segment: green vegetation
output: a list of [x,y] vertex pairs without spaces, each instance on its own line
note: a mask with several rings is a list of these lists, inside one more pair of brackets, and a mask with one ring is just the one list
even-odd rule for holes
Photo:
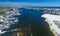
[[0,15],[2,15],[7,11],[0,11]]
[[2,15],[7,11],[12,11],[14,7],[0,7],[0,15]]

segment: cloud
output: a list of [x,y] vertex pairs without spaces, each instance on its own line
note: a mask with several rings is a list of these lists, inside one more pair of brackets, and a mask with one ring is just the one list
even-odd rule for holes
[[38,1],[38,3],[28,2],[0,2],[0,6],[60,6],[59,1],[58,3],[56,2],[43,2],[39,3]]

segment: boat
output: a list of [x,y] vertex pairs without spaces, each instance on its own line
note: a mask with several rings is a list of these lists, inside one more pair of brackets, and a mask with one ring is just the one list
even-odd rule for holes
[[[11,25],[17,23],[19,21],[17,17],[12,17],[15,16],[19,15],[18,9],[17,11],[14,7],[13,10],[9,11],[6,10],[5,13],[2,14],[4,15],[0,15],[0,29],[1,31],[0,32],[1,34],[5,33],[8,31],[6,30],[3,31],[2,29],[6,29],[10,28]],[[14,15],[15,13],[16,15]],[[17,13],[18,14],[16,14],[16,13]],[[13,22],[13,20],[14,20],[14,21]],[[5,31],[6,31],[6,32],[5,32]]]

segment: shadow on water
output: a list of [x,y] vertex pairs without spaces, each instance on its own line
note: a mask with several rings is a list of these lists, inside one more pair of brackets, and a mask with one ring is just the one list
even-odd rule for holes
[[26,24],[31,24],[33,26],[31,27],[32,31],[31,29],[33,36],[54,36],[52,32],[50,31],[49,26],[44,20],[45,19],[40,16],[45,13],[41,13],[45,11],[43,10],[35,10],[29,9],[31,10],[27,9],[22,9],[21,13],[20,11],[21,15],[20,18],[19,18],[21,22],[21,23]]
[[[23,11],[19,12],[22,14],[19,16],[18,15],[19,21],[16,25],[12,25],[10,29],[12,29],[22,27],[27,24],[29,25],[30,24],[31,25],[31,29],[33,36],[54,36],[50,30],[49,27],[49,25],[44,21],[45,19],[40,16],[45,13],[41,13],[45,11],[43,10],[38,10],[26,9],[23,8],[19,9]],[[18,24],[18,25],[17,26],[17,24]]]

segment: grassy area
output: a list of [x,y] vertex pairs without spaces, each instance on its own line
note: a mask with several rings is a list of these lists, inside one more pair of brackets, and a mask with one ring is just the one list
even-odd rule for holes
[[0,11],[0,15],[3,15],[5,12],[6,11]]

